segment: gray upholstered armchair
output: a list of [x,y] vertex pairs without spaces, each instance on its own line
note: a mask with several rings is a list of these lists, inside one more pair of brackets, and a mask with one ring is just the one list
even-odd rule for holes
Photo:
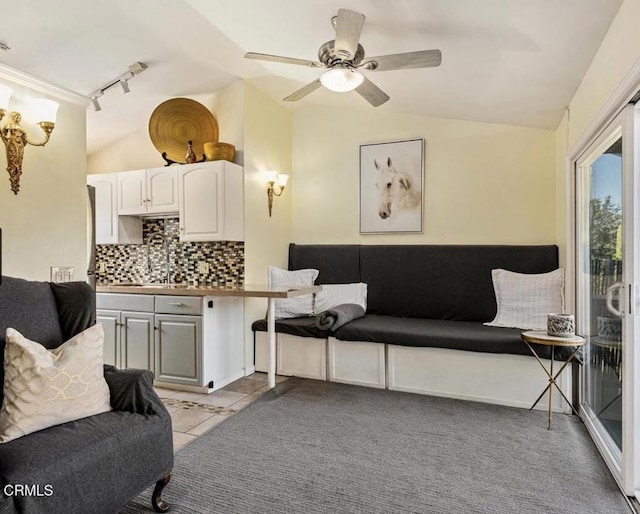
[[[168,506],[161,498],[161,491],[168,482],[173,462],[172,429],[170,416],[152,387],[152,372],[139,370],[118,370],[111,366],[105,366],[105,378],[109,388],[112,411],[51,427],[0,445],[0,513],[116,513],[129,499],[156,482],[152,501],[154,509],[159,512],[168,511]],[[0,287],[0,384],[4,384],[3,360],[6,327],[14,328],[30,339],[41,343],[48,348],[54,348],[95,323],[95,293],[91,287],[81,282],[58,284],[3,277]],[[4,398],[0,388],[0,402]]]

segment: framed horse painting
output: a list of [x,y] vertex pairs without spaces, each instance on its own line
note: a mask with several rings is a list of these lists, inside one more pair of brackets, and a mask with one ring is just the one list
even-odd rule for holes
[[360,234],[376,233],[423,233],[424,195],[424,138],[360,145]]

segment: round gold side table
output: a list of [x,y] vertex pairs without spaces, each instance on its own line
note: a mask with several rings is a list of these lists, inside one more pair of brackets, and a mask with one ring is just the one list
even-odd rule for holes
[[[546,331],[526,331],[521,334],[522,339],[547,375],[549,379],[549,383],[536,400],[530,409],[531,410],[536,406],[546,392],[549,391],[548,400],[548,431],[551,427],[552,411],[552,386],[556,387],[562,397],[568,404],[576,415],[579,415],[571,402],[567,398],[556,382],[556,380],[573,359],[580,347],[585,344],[585,340],[582,336],[563,337],[549,336]],[[556,346],[563,347],[570,347],[574,348],[572,352],[555,375],[553,370],[555,357],[555,350]],[[551,346],[551,361],[549,370],[544,364],[534,349],[531,345],[533,343],[547,346]]]

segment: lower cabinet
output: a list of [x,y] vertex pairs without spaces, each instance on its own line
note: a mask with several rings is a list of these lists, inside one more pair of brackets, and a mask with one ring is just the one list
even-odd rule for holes
[[120,346],[121,350],[120,365],[125,368],[153,369],[154,355],[154,314],[150,313],[124,311],[121,314],[121,337]]
[[102,323],[104,332],[103,363],[123,368],[133,368],[154,370],[155,342],[154,317],[153,313],[97,309],[97,322]]
[[219,298],[184,296],[103,293],[97,293],[97,322],[102,323],[104,331],[104,363],[123,368],[147,369],[153,371],[157,382],[187,386],[211,391],[222,387],[244,375],[243,302],[241,298]]
[[98,309],[96,312],[96,322],[102,324],[104,332],[103,357],[104,364],[120,367],[120,336],[121,312],[114,310]]
[[202,379],[201,371],[202,351],[202,316],[177,315],[155,314],[155,368],[156,380],[197,386],[201,385]]

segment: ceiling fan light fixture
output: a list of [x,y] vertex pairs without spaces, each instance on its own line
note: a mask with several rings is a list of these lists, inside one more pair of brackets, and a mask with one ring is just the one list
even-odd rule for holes
[[354,90],[363,83],[364,77],[359,71],[353,68],[345,66],[338,67],[335,67],[327,71],[320,76],[320,81],[324,87],[335,92],[346,92]]

